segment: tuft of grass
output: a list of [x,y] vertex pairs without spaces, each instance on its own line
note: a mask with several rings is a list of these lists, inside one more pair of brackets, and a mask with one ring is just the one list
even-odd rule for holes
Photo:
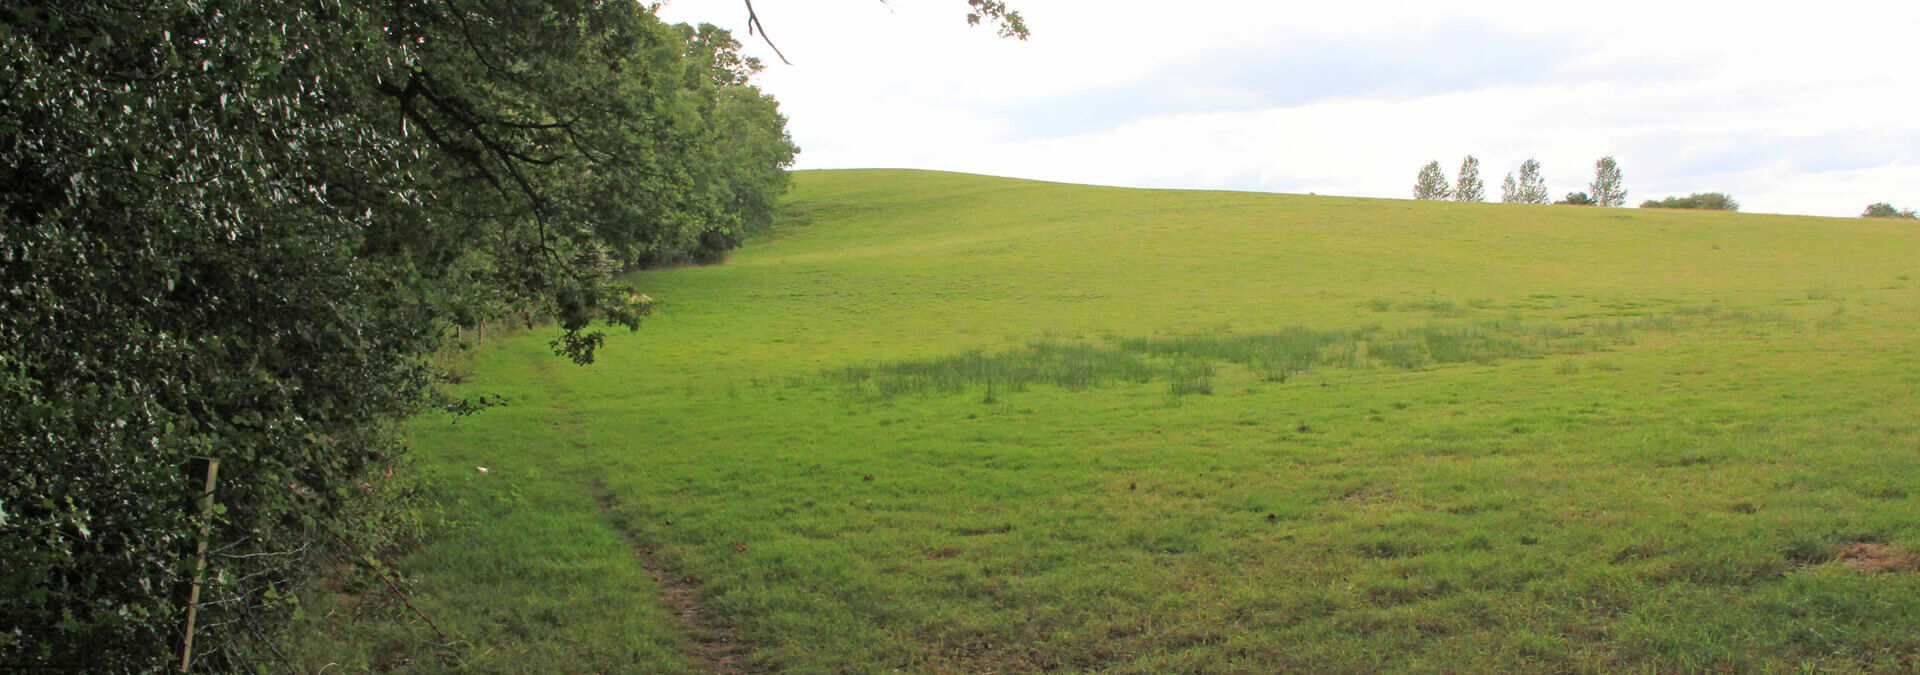
[[1184,359],[1170,364],[1166,370],[1170,394],[1177,397],[1192,395],[1209,395],[1213,394],[1212,381],[1215,366],[1209,361],[1194,359]]
[[1425,311],[1439,317],[1454,317],[1463,316],[1467,310],[1462,306],[1451,301],[1433,298],[1423,300],[1404,303],[1399,308],[1410,311]]

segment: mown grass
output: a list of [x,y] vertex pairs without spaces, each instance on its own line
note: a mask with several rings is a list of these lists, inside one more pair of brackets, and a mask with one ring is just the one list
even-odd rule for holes
[[800,173],[784,229],[721,266],[645,272],[632,280],[667,307],[639,333],[613,336],[601,364],[579,369],[547,354],[545,330],[500,337],[481,348],[464,392],[507,396],[512,404],[463,421],[417,420],[408,433],[424,467],[441,481],[450,528],[398,563],[417,605],[460,643],[442,649],[417,620],[353,620],[354,593],[315,597],[313,628],[291,656],[297,666],[362,665],[384,670],[703,670],[713,661],[660,598],[660,580],[692,591],[701,612],[741,647],[738,667],[808,671],[977,670],[1911,670],[1920,656],[1920,575],[1901,556],[1920,549],[1920,285],[1920,232],[1905,223],[1753,215],[1480,205],[1079,187],[949,174],[880,171]]

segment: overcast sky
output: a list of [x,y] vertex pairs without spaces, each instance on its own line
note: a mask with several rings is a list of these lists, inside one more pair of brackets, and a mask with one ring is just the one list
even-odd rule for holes
[[1564,2],[1117,0],[1010,0],[1034,31],[1030,42],[996,39],[990,29],[965,26],[965,0],[757,0],[754,7],[793,66],[781,65],[758,38],[747,38],[741,0],[673,0],[659,11],[667,21],[708,22],[730,29],[770,66],[759,83],[780,100],[801,153],[796,168],[911,167],[1121,186],[1227,189],[1405,198],[1422,164],[1438,159],[1451,176],[1467,153],[1479,157],[1491,200],[1502,177],[1530,156],[1541,160],[1553,196],[1587,188],[1595,159],[1611,153],[1622,166],[1630,202],[1700,191],[1727,191],[1748,211],[1853,216],[1876,200],[1920,208],[1920,1]]

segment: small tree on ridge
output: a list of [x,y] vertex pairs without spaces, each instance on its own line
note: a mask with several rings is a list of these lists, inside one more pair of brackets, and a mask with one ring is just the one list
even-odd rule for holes
[[1463,161],[1459,172],[1454,194],[1454,200],[1465,202],[1481,202],[1485,200],[1484,185],[1480,176],[1479,161],[1469,154]]
[[1501,202],[1510,204],[1519,203],[1523,203],[1518,184],[1513,173],[1509,172],[1505,177],[1501,186]]
[[1516,203],[1533,204],[1548,204],[1551,200],[1541,172],[1541,165],[1537,160],[1530,158],[1521,165],[1519,177]]
[[1414,190],[1414,198],[1421,200],[1448,200],[1452,194],[1452,190],[1438,162],[1434,161],[1428,164],[1420,171]]
[[1614,158],[1607,155],[1596,162],[1596,175],[1589,188],[1594,204],[1603,207],[1618,207],[1624,205],[1626,199],[1627,191],[1624,187],[1621,173]]

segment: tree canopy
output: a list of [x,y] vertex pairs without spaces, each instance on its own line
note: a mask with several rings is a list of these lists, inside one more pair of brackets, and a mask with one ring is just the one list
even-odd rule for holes
[[[750,83],[760,67],[724,29],[662,24],[652,6],[621,0],[400,0],[389,3],[294,2],[289,0],[80,0],[0,8],[0,260],[0,523],[0,665],[123,672],[178,667],[188,546],[205,527],[213,547],[193,657],[200,668],[250,670],[274,661],[276,631],[322,555],[362,562],[393,534],[407,482],[392,422],[431,407],[466,415],[498,401],[444,399],[435,355],[464,346],[462,329],[498,323],[556,323],[555,352],[587,364],[605,341],[595,324],[636,328],[655,303],[613,277],[621,267],[715,260],[770,224],[796,150],[775,101]],[[1024,40],[1026,21],[1001,0],[968,0],[967,21]],[[203,489],[184,469],[195,456],[221,460],[216,512],[204,524],[191,509]]]
[[1522,204],[1546,204],[1550,201],[1539,161],[1530,158],[1521,164],[1518,180],[1510,173],[1502,183],[1502,202]]
[[1424,200],[1449,200],[1454,192],[1438,162],[1434,161],[1424,166],[1418,175],[1413,193],[1415,199]]
[[1920,214],[1912,209],[1900,209],[1887,202],[1880,202],[1868,206],[1860,217],[1867,218],[1919,219]]
[[1672,196],[1659,200],[1645,200],[1639,208],[1701,209],[1712,210],[1739,211],[1739,204],[1735,199],[1723,193],[1709,192],[1705,193],[1695,193],[1685,197]]
[[1479,161],[1470,154],[1463,161],[1459,171],[1453,198],[1457,201],[1470,202],[1481,202],[1485,200],[1484,185],[1480,176]]
[[[222,460],[211,559],[195,659],[221,670],[270,658],[275,624],[323,551],[372,549],[380,535],[377,502],[397,489],[387,478],[401,456],[390,422],[431,406],[466,412],[491,402],[441,400],[432,386],[443,377],[431,358],[461,326],[553,320],[556,352],[587,363],[604,340],[593,324],[636,327],[654,304],[610,275],[623,266],[715,258],[767,223],[795,151],[774,101],[749,84],[757,66],[722,29],[663,25],[645,5],[621,1],[476,0],[375,3],[203,0],[127,3],[82,1],[1,8],[0,199],[0,501],[0,664],[139,671],[178,661],[183,551],[200,526],[188,508],[199,489],[180,467],[192,456]],[[1007,16],[999,5],[974,3],[984,18]]]
[[1627,192],[1623,184],[1623,178],[1617,163],[1613,157],[1608,156],[1595,161],[1595,177],[1589,188],[1594,204],[1603,207],[1618,207],[1625,204]]

